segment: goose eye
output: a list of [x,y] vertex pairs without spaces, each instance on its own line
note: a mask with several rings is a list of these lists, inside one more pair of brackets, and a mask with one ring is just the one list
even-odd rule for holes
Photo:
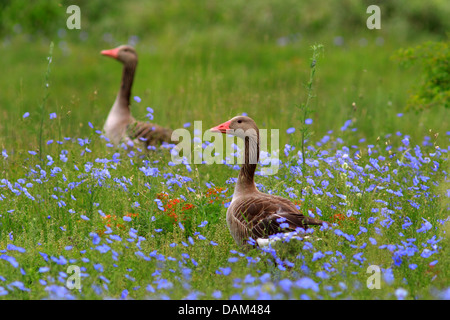
[[241,123],[242,123],[242,120],[239,120],[236,122]]

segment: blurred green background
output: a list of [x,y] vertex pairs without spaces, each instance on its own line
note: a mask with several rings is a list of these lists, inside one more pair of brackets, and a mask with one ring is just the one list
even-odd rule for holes
[[[305,86],[309,76],[312,44],[321,43],[325,49],[317,64],[312,107],[315,111],[313,127],[317,140],[329,130],[338,130],[347,119],[353,119],[358,131],[355,139],[366,138],[369,142],[384,134],[404,131],[419,140],[431,130],[440,132],[448,130],[444,120],[448,115],[448,109],[440,106],[418,111],[405,111],[408,99],[423,79],[423,71],[420,65],[404,68],[396,57],[398,49],[414,47],[427,41],[448,41],[450,2],[444,0],[420,1],[359,1],[355,0],[337,1],[251,0],[207,1],[185,0],[48,1],[2,0],[0,4],[0,43],[2,76],[0,80],[0,146],[23,144],[27,147],[35,147],[41,119],[39,108],[45,95],[44,82],[50,41],[55,43],[49,78],[49,97],[45,105],[44,127],[47,135],[55,124],[47,117],[52,111],[58,114],[58,131],[61,136],[79,137],[88,134],[88,120],[100,129],[114,100],[120,83],[121,67],[116,61],[100,56],[99,51],[127,43],[134,45],[139,53],[139,62],[132,94],[143,98],[141,103],[132,102],[132,112],[137,119],[145,119],[147,105],[155,109],[155,122],[178,129],[188,122],[203,120],[204,127],[215,125],[244,112],[255,119],[261,128],[278,128],[282,130],[299,126],[298,106],[307,99]],[[81,8],[81,30],[68,30],[66,8],[74,3]],[[368,30],[366,8],[373,3],[381,8],[381,30]],[[24,112],[30,112],[30,118],[22,118]],[[283,133],[281,143],[289,140]]]

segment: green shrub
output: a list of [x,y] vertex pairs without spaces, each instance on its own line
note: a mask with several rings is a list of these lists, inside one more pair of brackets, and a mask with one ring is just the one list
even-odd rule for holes
[[17,33],[24,33],[33,35],[40,34],[51,37],[56,35],[59,29],[66,29],[66,21],[69,15],[66,11],[68,7],[73,4],[78,5],[81,9],[82,28],[89,25],[104,26],[105,23],[108,27],[112,24],[108,21],[115,18],[121,11],[117,8],[124,3],[118,0],[114,1],[100,0],[95,1],[81,0],[74,1],[66,0],[59,1],[37,0],[33,1],[19,0],[4,0],[0,2],[0,35],[7,35]]
[[59,7],[57,2],[51,1],[5,1],[0,8],[0,31],[7,34],[12,32],[17,33],[25,32],[26,33],[33,34],[42,33],[47,35],[55,31],[57,24],[58,26],[59,21],[61,25],[66,26],[60,20],[65,16],[57,14],[64,9]]
[[381,20],[382,30],[377,33],[381,35],[386,33],[399,38],[417,38],[418,33],[443,37],[450,26],[448,17],[450,13],[450,2],[443,0],[404,0],[392,1],[370,0],[346,0],[342,1],[320,0],[312,2],[293,0],[259,0],[255,1],[237,0],[222,1],[218,0],[201,1],[195,0],[178,1],[174,0],[135,0],[131,1],[117,0],[113,1],[103,0],[62,0],[58,1],[38,0],[29,1],[23,0],[1,0],[0,5],[0,36],[9,35],[16,33],[43,34],[48,37],[55,36],[59,30],[65,28],[68,15],[66,11],[68,6],[74,4],[79,6],[81,10],[82,29],[90,34],[107,32],[117,36],[139,35],[141,39],[145,35],[157,36],[169,32],[176,35],[219,29],[231,34],[244,35],[260,40],[265,39],[276,39],[280,37],[293,37],[296,41],[306,34],[332,33],[342,36],[353,34],[355,30],[361,32],[368,31],[365,20],[370,16],[366,12],[368,5],[379,5],[381,10]]
[[450,71],[449,62],[450,58],[449,41],[443,41],[441,42],[426,42],[414,48],[401,49],[397,52],[396,57],[400,61],[403,66],[409,67],[415,64],[420,66],[423,69],[421,83],[415,87],[413,92],[408,100],[407,109],[421,110],[439,106],[450,107]]

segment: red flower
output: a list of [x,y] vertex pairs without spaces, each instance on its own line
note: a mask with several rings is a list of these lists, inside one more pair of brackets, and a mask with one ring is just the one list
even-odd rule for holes
[[[223,194],[225,189],[220,187],[216,187],[207,189],[205,195],[207,197],[211,199],[207,202],[210,203],[214,203],[214,202],[219,200],[220,201],[222,197],[219,196],[219,194]],[[226,201],[222,200],[222,204],[224,204],[224,202]]]
[[[177,198],[173,199],[170,199],[168,194],[164,193],[159,193],[155,196],[159,199],[160,199],[163,204],[164,210],[167,214],[169,217],[173,218],[175,224],[180,218],[185,221],[186,217],[183,213],[183,212],[191,209],[194,208],[194,205],[189,203],[185,203],[184,200],[181,200]],[[176,213],[180,211],[182,211],[181,215]],[[183,204],[182,206],[180,205]]]
[[346,215],[338,213],[339,214],[334,214],[332,218],[331,219],[332,222],[335,222],[339,224],[339,225],[343,222],[347,220],[347,221],[351,221],[353,222],[357,220],[353,217],[347,217]]

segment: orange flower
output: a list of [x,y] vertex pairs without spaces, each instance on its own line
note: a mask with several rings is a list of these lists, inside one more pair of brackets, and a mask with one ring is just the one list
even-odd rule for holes
[[[219,194],[225,193],[227,192],[224,192],[225,189],[221,187],[217,187],[213,188],[210,188],[206,190],[205,196],[210,198],[211,200],[208,201],[208,203],[213,203],[218,200],[220,201],[221,196],[220,198]],[[225,201],[222,200],[222,205]]]
[[352,221],[352,222],[357,220],[353,217],[347,217],[346,215],[338,213],[339,214],[334,214],[332,218],[331,219],[332,222],[337,222],[339,225],[346,220]]
[[[113,228],[114,227],[119,228],[125,230],[125,226],[122,224],[115,222],[118,220],[116,215],[113,215],[109,214],[102,217],[105,221],[105,226],[109,228]],[[136,217],[139,215],[136,213],[126,213],[125,216],[132,217]],[[101,236],[105,234],[103,233],[107,230],[100,229],[102,230],[98,230],[97,233]]]
[[140,215],[137,213],[126,213],[125,216],[130,217],[137,217]]
[[189,203],[186,203],[182,208],[183,211],[191,209],[195,206],[194,205]]
[[157,195],[156,193],[156,198],[162,201],[165,200],[169,198],[169,195],[166,193],[158,193]]
[[[177,208],[183,203],[185,204],[181,207],[181,211],[185,211],[193,208],[195,206],[192,204],[188,203],[184,203],[184,201],[177,198],[173,199],[170,199],[168,194],[163,193],[159,193],[156,198],[160,199],[163,204],[164,210],[167,214],[169,216],[173,218],[174,219],[174,223],[178,221],[180,217],[177,214]],[[187,218],[183,216],[182,219],[184,220]]]

